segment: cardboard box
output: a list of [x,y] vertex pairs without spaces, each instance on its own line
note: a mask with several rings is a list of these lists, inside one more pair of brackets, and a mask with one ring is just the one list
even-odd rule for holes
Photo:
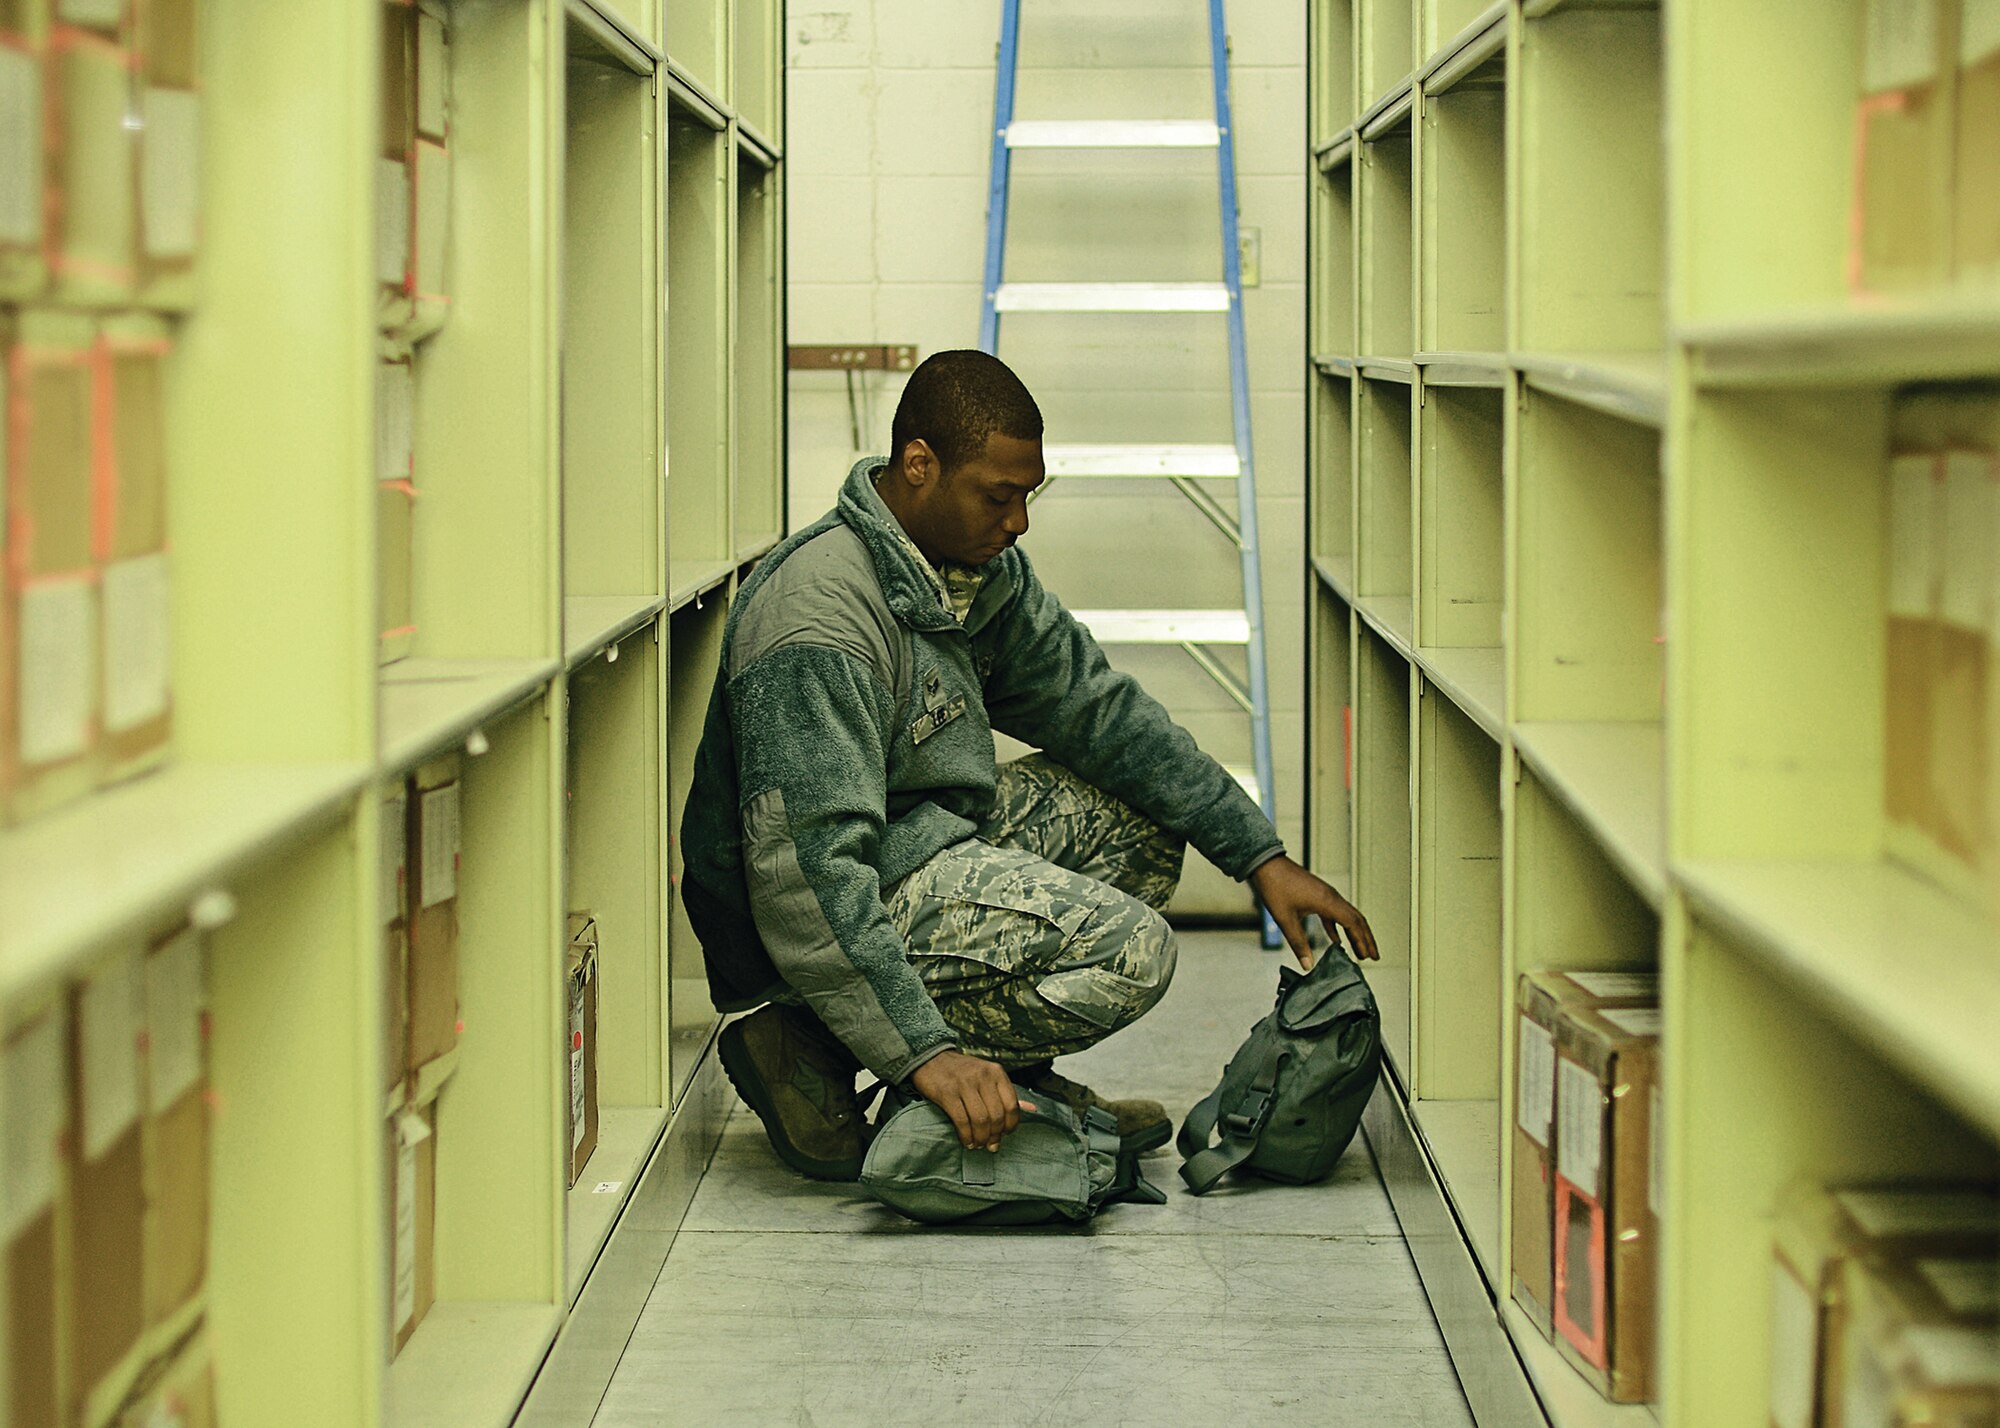
[[411,163],[411,255],[408,269],[407,308],[392,329],[406,341],[418,342],[442,329],[449,311],[447,264],[450,225],[452,162],[449,150],[442,144],[422,137],[415,142]]
[[46,23],[29,5],[22,14],[0,18],[0,301],[17,302],[37,298],[48,283],[44,252],[47,170],[45,165],[44,118],[46,88]]
[[598,942],[595,922],[587,911],[569,915],[566,961],[568,1068],[568,1118],[569,1138],[568,1185],[575,1186],[597,1145],[599,1122],[597,1056]]
[[58,217],[51,258],[51,297],[63,305],[100,308],[129,305],[136,296],[138,195],[136,131],[126,122],[131,105],[131,54],[117,40],[77,24],[58,24],[51,34],[49,75],[55,89],[53,167],[59,193],[51,209]]
[[1654,1396],[1658,1330],[1657,1279],[1659,1195],[1654,1142],[1658,1108],[1658,1053],[1661,1016],[1657,1007],[1568,1007],[1561,1010],[1556,1031],[1556,1150],[1553,1313],[1559,1350],[1599,1391],[1614,1402],[1644,1402]]
[[124,314],[103,322],[97,364],[97,407],[109,417],[100,439],[110,444],[96,489],[101,622],[100,679],[104,757],[100,781],[108,782],[158,766],[168,754],[172,716],[172,670],[165,413],[165,369],[172,346],[166,320],[147,314]]
[[191,89],[199,86],[199,0],[146,0],[133,7],[134,42],[140,78],[147,84]]
[[1850,286],[1862,294],[1942,287],[1950,273],[1952,166],[1957,70],[1951,45],[1954,0],[1865,0],[1861,84],[1857,102],[1853,242],[1849,259]]
[[129,1389],[128,1362],[145,1326],[144,1264],[145,1240],[141,1038],[145,1022],[145,966],[135,949],[111,955],[72,988],[70,1003],[74,1135],[68,1168],[69,1232],[67,1250],[69,1285],[66,1348],[69,1400],[93,1421],[101,1421]]
[[1576,972],[1530,972],[1519,979],[1516,992],[1514,1116],[1512,1170],[1512,1217],[1509,1229],[1513,1270],[1512,1297],[1546,1337],[1553,1337],[1554,1250],[1552,1241],[1555,1189],[1555,1032],[1561,1010],[1567,1006],[1629,1006],[1654,1004],[1658,994],[1658,975],[1651,972]]
[[201,232],[200,175],[202,104],[197,90],[149,83],[137,95],[137,233],[138,301],[147,307],[180,311],[193,307],[195,295],[194,270]]
[[378,484],[378,657],[385,665],[408,656],[414,646],[416,628],[413,596],[415,491],[406,480]]
[[394,1353],[404,1348],[435,1301],[434,1245],[435,1229],[436,1120],[435,1105],[419,1108],[401,1107],[389,1121],[389,1162],[392,1168],[392,1208],[391,1325]]
[[448,142],[450,129],[450,100],[449,15],[441,0],[418,0],[416,20],[416,64],[414,121],[416,133],[439,143]]
[[48,1007],[11,1031],[0,1050],[0,1135],[7,1150],[0,1178],[0,1269],[5,1279],[5,1420],[15,1425],[63,1422],[66,1401],[57,1359],[57,1215],[62,1176],[62,1148],[70,1123],[68,1024],[64,1010]]
[[1991,1186],[1881,1184],[1830,1188],[1799,1186],[1781,1200],[1774,1237],[1769,1421],[1772,1428],[1839,1428],[1841,1404],[1837,1386],[1845,1379],[1841,1364],[1846,1321],[1844,1270],[1849,1261],[1874,1257],[1922,1258],[1943,1255],[2000,1253],[2000,1192]]
[[156,946],[146,959],[146,1116],[144,1128],[144,1282],[148,1330],[169,1322],[200,1299],[206,1280],[210,1204],[206,985],[204,947],[198,932],[185,929]]
[[381,800],[378,899],[381,909],[383,952],[381,1016],[383,1031],[383,1059],[379,1078],[385,1096],[396,1099],[402,1089],[409,1065],[407,898],[408,894],[409,804],[406,785],[400,781],[385,792]]
[[460,847],[459,764],[455,756],[421,767],[413,778],[410,871],[413,888],[408,960],[409,1071],[418,1078],[419,1098],[427,1101],[441,1077],[436,1071],[426,1077],[425,1068],[455,1053],[459,1031],[457,895]]
[[2000,287],[2000,144],[1993,140],[2000,131],[2000,4],[1993,0],[1962,0],[1960,18],[1954,167],[1955,197],[1953,256],[1955,278],[1960,287]]
[[95,323],[84,315],[39,309],[15,313],[9,325],[4,380],[0,384],[7,430],[4,449],[7,546],[0,618],[0,807],[8,821],[19,821],[83,795],[95,785],[100,758],[98,694],[99,613],[96,574],[96,510],[94,477]]
[[1838,1392],[1840,1428],[1988,1428],[2000,1419],[2000,1264],[1989,1254],[1975,1258],[1870,1256],[1847,1261],[1841,1274],[1847,1309]]
[[119,1428],[216,1428],[217,1419],[212,1352],[205,1325],[199,1325],[152,1369],[118,1419]]

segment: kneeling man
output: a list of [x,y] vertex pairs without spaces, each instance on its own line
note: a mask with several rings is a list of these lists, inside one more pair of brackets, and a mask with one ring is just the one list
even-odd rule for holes
[[[1189,841],[1230,876],[1249,880],[1304,964],[1309,914],[1339,923],[1358,956],[1376,955],[1366,920],[1340,893],[1287,857],[1273,826],[1235,781],[1131,678],[1113,670],[1089,634],[1041,584],[1017,542],[1028,528],[1027,498],[1044,480],[1041,413],[1023,383],[994,356],[953,350],[929,357],[912,375],[892,422],[892,456],[855,465],[832,512],[775,548],[745,583],[732,609],[683,824],[683,903],[702,945],[714,1000],[724,1011],[762,1008],[721,1033],[721,1062],[787,1164],[814,1178],[855,1179],[867,1145],[856,1073],[906,1084],[947,1112],[967,1147],[995,1148],[1019,1121],[1014,1084],[1073,1105],[1112,1111],[1127,1148],[1148,1149],[1167,1140],[1172,1126],[1158,1101],[1102,1099],[1051,1065],[1132,1023],[1157,1003],[1175,970],[1176,938],[1163,918]],[[996,729],[1043,751],[999,767]]]

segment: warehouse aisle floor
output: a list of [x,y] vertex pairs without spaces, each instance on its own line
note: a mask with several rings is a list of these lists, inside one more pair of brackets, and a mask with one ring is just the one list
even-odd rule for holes
[[[1359,1138],[1332,1181],[1313,1187],[1223,1187],[1200,1201],[1184,1192],[1168,1152],[1148,1158],[1148,1176],[1170,1193],[1166,1207],[1119,1205],[1077,1230],[957,1231],[926,1229],[894,1217],[849,1187],[804,1181],[775,1160],[753,1115],[737,1107],[596,1416],[596,1428],[678,1424],[1184,1424],[1233,1421],[1452,1428],[1472,1421],[1383,1187]],[[1279,961],[1246,932],[1185,932],[1176,982],[1159,1008],[1136,1026],[1059,1068],[1108,1092],[1155,1095],[1178,1117],[1212,1086],[1223,1062],[1271,1001]]]

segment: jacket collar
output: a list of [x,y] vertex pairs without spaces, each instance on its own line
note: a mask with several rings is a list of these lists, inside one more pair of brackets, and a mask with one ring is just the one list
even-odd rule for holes
[[875,488],[874,479],[887,465],[886,457],[870,457],[857,462],[850,470],[836,506],[841,519],[858,533],[869,553],[886,598],[895,617],[914,628],[928,631],[957,628],[957,621],[941,602],[938,573],[923,566],[921,556]]

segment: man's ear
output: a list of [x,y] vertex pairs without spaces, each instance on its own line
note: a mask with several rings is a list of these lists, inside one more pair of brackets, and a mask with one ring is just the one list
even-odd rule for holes
[[899,473],[913,488],[927,484],[941,472],[941,464],[935,453],[922,438],[914,438],[903,447],[899,464]]

